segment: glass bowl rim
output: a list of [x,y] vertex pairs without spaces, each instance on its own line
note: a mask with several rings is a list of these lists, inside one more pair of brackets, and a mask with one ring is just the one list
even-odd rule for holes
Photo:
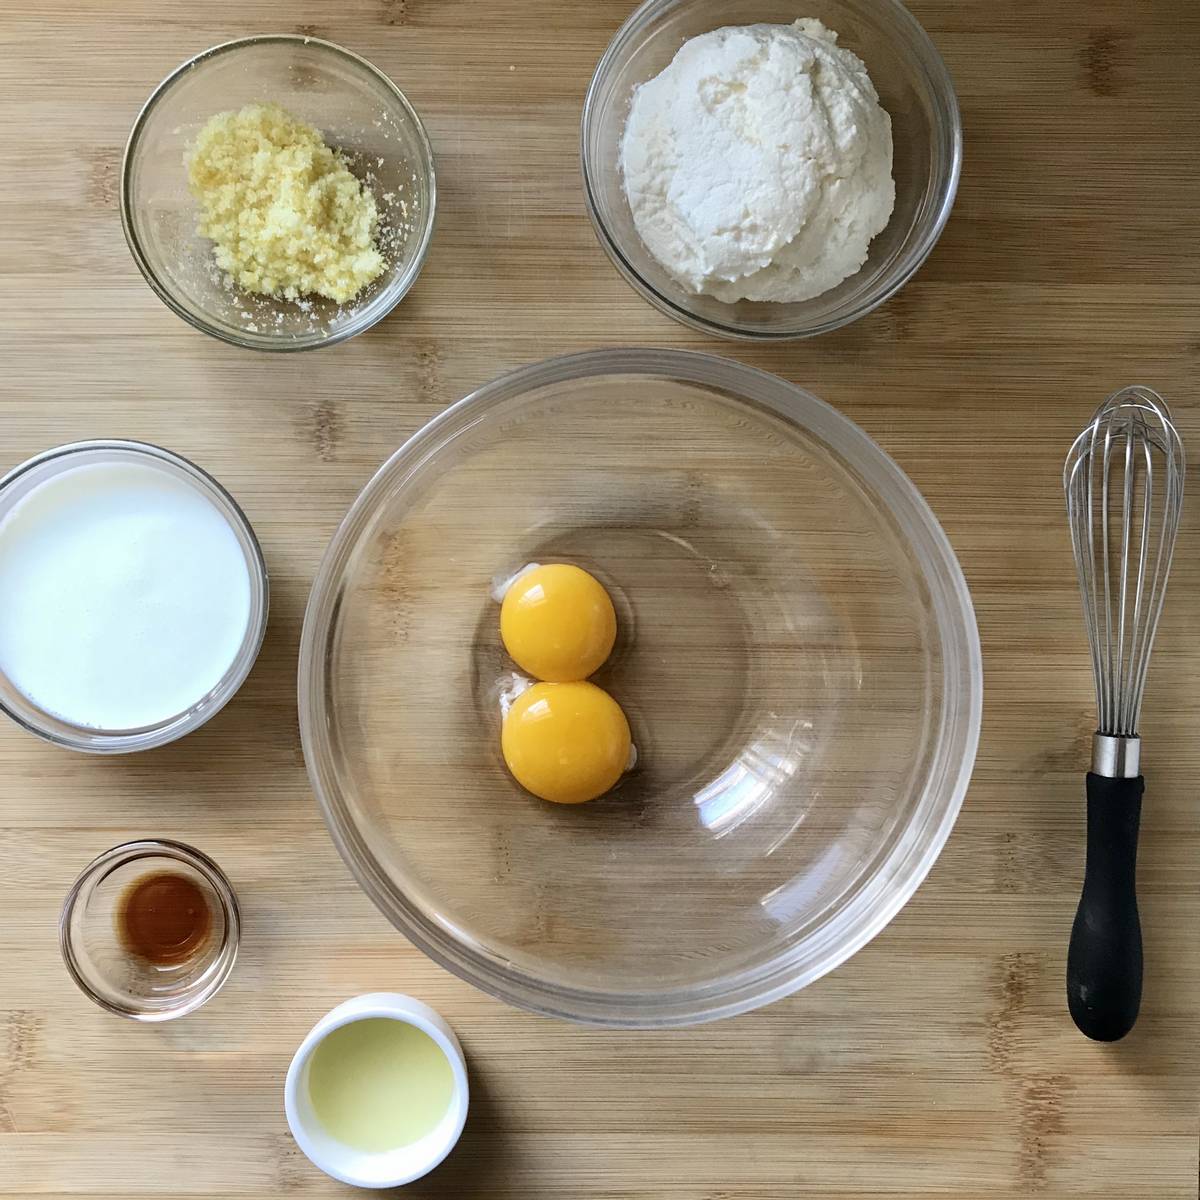
[[697,0],[644,0],[615,33],[599,60],[587,88],[580,123],[580,164],[586,208],[598,242],[626,282],[656,309],[684,325],[725,339],[756,342],[781,342],[801,340],[831,332],[861,319],[891,299],[920,269],[940,239],[952,211],[960,182],[963,156],[963,125],[955,87],[945,60],[923,26],[900,0],[873,0],[892,11],[905,24],[926,57],[925,65],[932,92],[944,103],[946,121],[939,134],[948,145],[948,165],[941,187],[936,213],[910,251],[905,266],[875,292],[844,313],[799,329],[771,330],[753,328],[704,316],[674,301],[645,278],[622,249],[603,216],[597,199],[596,170],[588,144],[588,132],[593,123],[601,81],[613,70],[633,37],[660,10],[679,7]]
[[[122,228],[129,250],[144,279],[161,301],[193,328],[234,346],[270,353],[300,352],[336,345],[374,326],[393,310],[417,281],[430,251],[436,219],[437,200],[436,169],[432,145],[419,114],[400,87],[371,61],[336,43],[324,39],[298,34],[279,33],[253,35],[213,45],[184,61],[163,78],[143,104],[128,135],[122,158],[119,203]],[[230,334],[188,310],[154,271],[138,237],[132,194],[132,169],[134,154],[154,110],[183,75],[206,61],[246,48],[268,44],[296,44],[316,46],[341,56],[373,75],[394,98],[414,130],[421,149],[421,162],[413,166],[425,175],[430,196],[416,254],[406,273],[393,282],[394,294],[369,319],[349,320],[344,327],[326,334],[288,340]]]
[[[69,975],[84,995],[108,1013],[146,1023],[158,1023],[179,1018],[197,1010],[220,991],[232,972],[240,948],[241,915],[236,893],[222,868],[209,856],[192,846],[174,839],[149,837],[121,843],[99,854],[80,871],[64,899],[58,922],[60,953]],[[120,866],[145,858],[162,858],[184,863],[203,877],[219,900],[225,924],[224,936],[214,955],[212,976],[191,996],[171,1008],[146,1009],[112,1000],[98,993],[80,968],[71,933],[71,921],[85,886],[99,875],[97,883]]]
[[[581,1023],[626,1028],[657,1028],[698,1024],[758,1008],[810,984],[844,962],[881,931],[912,896],[937,859],[955,823],[972,774],[982,718],[983,677],[978,629],[965,577],[947,537],[925,499],[894,460],[856,423],[801,387],[767,372],[706,353],[685,350],[605,349],[547,359],[498,376],[439,413],[403,443],[371,476],[336,529],[314,579],[303,620],[298,667],[298,712],[302,746],[311,786],[334,844],[361,887],[390,922],[436,963],[488,994],[520,1008]],[[696,987],[637,993],[563,986],[501,962],[420,913],[391,882],[353,823],[342,818],[323,702],[326,673],[325,655],[339,604],[336,587],[362,533],[375,517],[379,497],[433,458],[446,443],[486,420],[498,406],[546,385],[609,375],[647,375],[725,389],[746,404],[761,403],[778,416],[816,434],[855,463],[870,462],[879,472],[870,482],[881,508],[886,493],[890,513],[904,512],[913,527],[904,527],[906,546],[922,545],[934,568],[919,567],[934,600],[935,622],[943,637],[943,677],[947,681],[940,714],[941,729],[924,788],[911,819],[879,865],[812,941],[803,942],[753,967]]]
[[[51,447],[18,464],[0,478],[0,498],[23,477],[47,463],[102,451],[117,451],[167,464],[195,482],[201,492],[210,491],[228,506],[229,512],[220,514],[235,526],[241,546],[248,551],[252,619],[254,603],[258,599],[261,610],[257,621],[252,621],[236,657],[213,690],[190,708],[153,725],[137,729],[112,730],[96,729],[58,721],[41,709],[37,710],[48,720],[40,725],[12,708],[0,694],[0,712],[25,731],[53,745],[91,755],[117,755],[154,749],[174,742],[204,726],[236,696],[255,665],[265,639],[270,609],[270,578],[262,548],[253,527],[237,500],[215,476],[184,456],[153,443],[129,439],[89,439]],[[209,707],[199,707],[204,699],[217,698]]]

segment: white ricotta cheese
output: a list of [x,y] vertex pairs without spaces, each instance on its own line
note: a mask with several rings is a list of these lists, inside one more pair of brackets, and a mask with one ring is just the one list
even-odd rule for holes
[[660,74],[636,89],[620,147],[624,185],[637,230],[651,253],[685,288],[723,300],[798,301],[816,297],[862,268],[871,241],[887,224],[894,206],[891,122],[859,57],[835,44],[837,35],[815,20],[798,20],[792,25],[763,24],[723,28],[689,39]]

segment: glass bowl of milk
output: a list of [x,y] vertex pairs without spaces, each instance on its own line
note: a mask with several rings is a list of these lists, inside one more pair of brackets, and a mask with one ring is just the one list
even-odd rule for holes
[[269,583],[261,550],[246,516],[220,484],[192,462],[159,447],[132,441],[89,441],[58,447],[32,458],[0,480],[0,710],[31,732],[55,744],[86,752],[108,754],[144,750],[170,742],[204,724],[232,698],[254,664],[266,629]]

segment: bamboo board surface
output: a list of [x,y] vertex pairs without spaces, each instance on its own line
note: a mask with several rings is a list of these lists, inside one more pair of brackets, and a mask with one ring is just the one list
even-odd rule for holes
[[[472,1120],[453,1159],[409,1193],[430,1198],[747,1200],[1080,1197],[1168,1200],[1197,1196],[1200,1046],[1195,1035],[1200,978],[1200,822],[1194,679],[1200,669],[1196,496],[1189,501],[1143,722],[1147,779],[1140,876],[1147,959],[1145,1008],[1133,1036],[1113,1048],[1085,1043],[1063,1009],[1064,948],[1082,869],[1082,776],[1093,719],[1090,676],[1060,495],[1060,462],[1074,432],[1109,390],[1139,380],[1169,396],[1194,457],[1200,453],[1200,219],[1200,8],[1190,1],[913,0],[959,85],[967,160],[955,216],[927,265],[897,298],[859,324],[810,342],[765,348],[712,342],[651,311],[609,267],[585,215],[577,164],[578,111],[594,63],[629,9],[620,0],[255,0],[161,4],[143,0],[9,0],[0,9],[0,467],[77,437],[128,436],[164,444],[210,468],[242,502],[262,541],[274,582],[272,623],[261,660],[238,699],[203,731],[165,750],[114,762],[71,756],[0,726],[0,1197],[206,1198],[344,1195],[305,1161],[286,1131],[280,1092],[290,1054],[317,1016],[348,995],[387,987],[425,997],[458,1027],[473,1070]],[[985,657],[985,718],[976,774],[956,831],[923,889],[883,934],[830,978],[762,1012],[692,1031],[642,1035],[585,1030],[510,1011],[435,967],[389,928],[338,860],[307,786],[295,720],[295,662],[302,610],[317,561],[338,520],[376,466],[433,413],[503,371],[559,352],[626,344],[705,348],[782,374],[840,407],[892,453],[929,499],[959,553],[976,601]],[[184,326],[146,288],[123,243],[116,203],[121,147],[144,96],[180,59],[221,40],[261,31],[300,31],[349,45],[397,79],[426,120],[439,162],[439,227],[425,272],[400,309],[367,335],[320,354],[264,358],[221,345]],[[117,841],[157,832],[209,851],[231,874],[245,911],[242,957],[226,990],[199,1015],[147,1029],[106,1016],[73,989],[59,961],[54,924],[63,895],[81,865]]]

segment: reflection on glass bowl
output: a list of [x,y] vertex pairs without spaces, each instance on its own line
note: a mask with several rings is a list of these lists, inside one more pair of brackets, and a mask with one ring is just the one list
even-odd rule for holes
[[[335,536],[312,590],[300,654],[300,717],[309,773],[338,848],[384,914],[438,961],[496,996],[538,1011],[609,1025],[654,1026],[695,1022],[752,1008],[807,984],[846,959],[896,913],[932,865],[954,821],[973,762],[982,699],[978,641],[968,593],[948,542],[909,480],[862,431],[813,396],[772,376],[705,355],[658,351],[604,351],[541,363],[496,381],[448,410],[406,443],[369,483]],[[605,798],[570,809],[533,800],[508,777],[499,754],[499,693],[513,670],[500,643],[492,580],[529,562],[574,561],[595,575],[614,598],[619,630],[615,650],[594,680],[621,700],[638,750],[637,766]]]

